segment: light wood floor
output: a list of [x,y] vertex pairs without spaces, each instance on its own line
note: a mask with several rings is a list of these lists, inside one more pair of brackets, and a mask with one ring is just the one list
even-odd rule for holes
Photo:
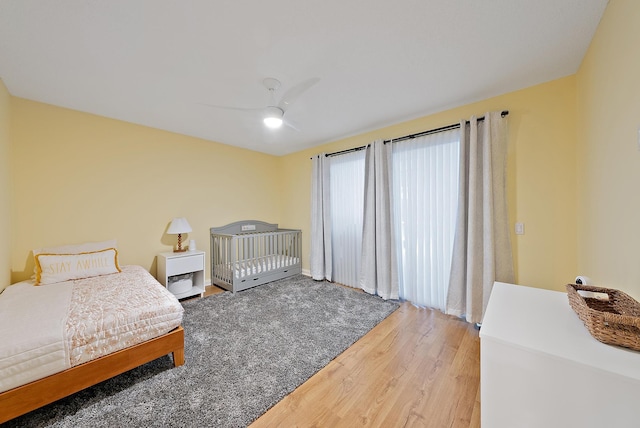
[[471,325],[437,311],[415,307],[408,303],[403,303],[400,308],[339,356],[254,422],[250,428],[276,427],[480,427],[479,378],[480,367],[478,331]]

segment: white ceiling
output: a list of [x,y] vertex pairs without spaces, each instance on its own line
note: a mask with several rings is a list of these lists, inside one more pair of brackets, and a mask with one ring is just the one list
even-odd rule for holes
[[[231,0],[56,0],[0,0],[0,75],[11,95],[276,155],[287,154],[313,146],[576,73],[607,4],[607,0],[279,0],[263,1]],[[204,104],[234,107],[262,107],[268,104],[269,96],[261,81],[272,76],[283,82],[279,95],[312,77],[321,80],[301,95],[284,116],[300,130],[284,127],[274,131],[263,128],[259,113],[209,107]]]

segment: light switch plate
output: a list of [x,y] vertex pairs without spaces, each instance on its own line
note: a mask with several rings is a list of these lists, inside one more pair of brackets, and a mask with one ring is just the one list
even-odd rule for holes
[[518,235],[524,235],[524,223],[518,223],[520,222],[516,223],[515,224],[515,234]]

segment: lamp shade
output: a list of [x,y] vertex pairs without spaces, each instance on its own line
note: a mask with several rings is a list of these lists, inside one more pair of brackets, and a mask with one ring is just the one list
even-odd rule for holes
[[187,233],[193,231],[186,218],[174,218],[171,223],[167,231],[168,234],[178,234]]

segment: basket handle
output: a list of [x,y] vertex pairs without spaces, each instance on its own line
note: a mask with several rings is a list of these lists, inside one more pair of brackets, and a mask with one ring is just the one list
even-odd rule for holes
[[607,292],[591,291],[579,289],[577,292],[581,297],[586,298],[590,298],[602,301],[609,301],[611,297],[609,293]]

